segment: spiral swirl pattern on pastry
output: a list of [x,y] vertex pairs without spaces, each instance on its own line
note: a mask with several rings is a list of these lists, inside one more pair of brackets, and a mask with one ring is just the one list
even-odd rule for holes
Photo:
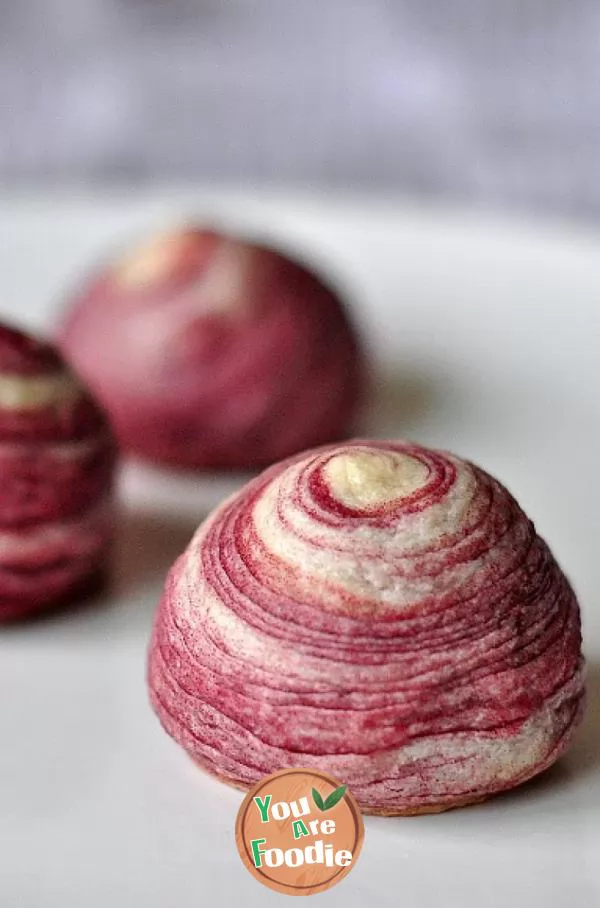
[[572,590],[544,541],[508,491],[481,469],[452,455],[406,443],[359,441],[312,451],[271,467],[217,509],[201,527],[171,571],[155,623],[150,652],[149,675],[152,702],[166,730],[205,768],[233,784],[246,786],[283,767],[321,767],[347,783],[366,812],[396,813],[443,809],[515,786],[550,765],[567,748],[582,713],[583,685],[579,609]]

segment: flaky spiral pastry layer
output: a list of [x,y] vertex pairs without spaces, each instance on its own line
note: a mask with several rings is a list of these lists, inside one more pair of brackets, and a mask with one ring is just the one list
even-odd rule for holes
[[0,621],[17,619],[72,599],[93,587],[104,570],[113,533],[112,492],[116,448],[104,414],[53,347],[12,328],[0,324],[0,570]]
[[149,661],[150,697],[165,728],[201,765],[234,784],[248,785],[281,768],[298,765],[324,769],[348,784],[365,810],[386,812],[443,806],[479,798],[518,784],[547,767],[565,750],[582,713],[583,685],[579,611],[574,594],[548,548],[507,490],[482,470],[450,454],[403,443],[358,441],[305,453],[269,469],[217,509],[201,527],[171,571],[155,623]]

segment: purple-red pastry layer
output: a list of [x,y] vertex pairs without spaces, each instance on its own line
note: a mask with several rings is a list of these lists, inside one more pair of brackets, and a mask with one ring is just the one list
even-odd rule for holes
[[582,714],[584,689],[579,610],[574,593],[547,546],[509,492],[481,469],[452,455],[404,443],[359,441],[309,452],[272,467],[217,509],[199,530],[170,573],[154,625],[149,664],[150,697],[165,729],[203,766],[233,784],[247,786],[285,766],[322,768],[348,784],[364,810],[390,813],[442,808],[483,797],[516,785],[546,768],[566,749]]

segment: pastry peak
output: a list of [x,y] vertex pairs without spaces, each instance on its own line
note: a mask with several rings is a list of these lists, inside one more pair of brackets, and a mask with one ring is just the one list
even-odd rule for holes
[[351,509],[361,510],[374,508],[395,500],[406,498],[425,485],[429,476],[429,469],[422,461],[406,453],[395,451],[384,451],[366,446],[346,449],[330,458],[322,471],[331,495],[342,504]]

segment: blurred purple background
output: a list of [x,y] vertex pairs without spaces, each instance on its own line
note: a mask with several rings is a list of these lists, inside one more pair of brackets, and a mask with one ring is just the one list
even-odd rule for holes
[[0,181],[7,183],[37,180],[98,181],[198,180],[213,182],[389,190],[590,213],[600,209],[600,5],[590,0],[403,0],[145,0],[21,0],[0,7]]

